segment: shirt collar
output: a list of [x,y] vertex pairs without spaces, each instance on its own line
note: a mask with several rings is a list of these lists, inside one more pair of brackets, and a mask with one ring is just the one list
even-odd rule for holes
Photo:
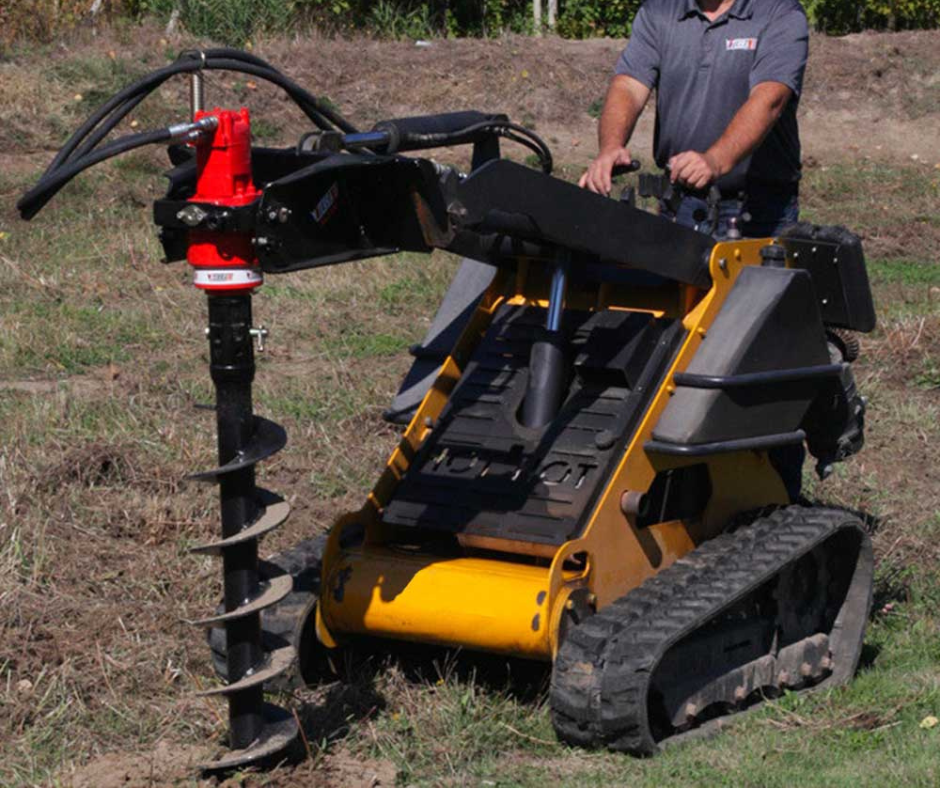
[[[737,0],[728,12],[728,16],[740,19],[749,19],[753,16],[753,12],[751,0]],[[698,0],[686,0],[680,7],[679,19],[683,20],[691,16],[702,16],[703,13],[699,5]]]

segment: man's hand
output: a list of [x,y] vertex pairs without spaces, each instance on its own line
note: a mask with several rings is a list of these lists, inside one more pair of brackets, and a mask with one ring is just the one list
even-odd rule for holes
[[673,156],[669,162],[672,181],[699,190],[704,189],[722,176],[730,172],[757,148],[776,123],[793,96],[792,90],[784,84],[773,82],[763,82],[753,88],[748,100],[737,113],[720,139],[704,153],[689,151]]
[[711,154],[688,151],[674,156],[670,159],[671,181],[698,190],[704,189],[724,174],[721,167]]
[[602,195],[609,195],[612,189],[612,172],[614,167],[622,165],[627,166],[633,161],[628,149],[623,146],[602,151],[590,165],[588,169],[582,176],[579,182],[580,187]]

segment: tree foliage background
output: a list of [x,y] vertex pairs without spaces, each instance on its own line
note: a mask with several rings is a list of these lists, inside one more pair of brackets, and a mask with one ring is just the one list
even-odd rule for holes
[[[440,36],[494,36],[504,32],[533,33],[532,0],[0,0],[0,27],[6,39],[16,38],[49,39],[69,27],[86,21],[93,13],[99,18],[138,20],[153,17],[167,22],[174,15],[191,33],[238,45],[257,33],[297,32],[313,27],[330,32],[359,31],[390,38],[426,38]],[[814,28],[835,35],[870,29],[891,30],[940,27],[940,0],[802,0]],[[643,0],[559,0],[558,34],[575,38],[598,36],[628,37],[632,20]]]

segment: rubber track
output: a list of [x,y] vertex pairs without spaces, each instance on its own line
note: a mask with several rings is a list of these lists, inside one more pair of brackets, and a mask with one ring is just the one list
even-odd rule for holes
[[[322,535],[301,542],[293,547],[266,560],[292,576],[294,580],[293,591],[281,601],[260,613],[263,636],[271,643],[287,642],[294,646],[299,661],[302,656],[300,642],[306,618],[312,610],[319,594],[322,557],[327,537]],[[217,627],[209,630],[207,635],[216,672],[222,680],[227,680],[225,628]],[[293,667],[265,685],[267,690],[289,690],[302,684],[303,666],[295,663]]]
[[[573,629],[559,650],[552,673],[551,700],[553,724],[560,739],[583,748],[603,747],[648,756],[659,749],[648,724],[648,700],[651,678],[660,660],[674,644],[756,590],[793,561],[843,529],[858,529],[862,541],[858,561],[871,563],[870,540],[857,518],[843,511],[793,506],[756,519],[751,525],[710,540],[640,586]],[[844,680],[853,674],[862,645],[853,643],[852,666],[843,665],[839,673]],[[868,609],[860,612],[867,621]]]

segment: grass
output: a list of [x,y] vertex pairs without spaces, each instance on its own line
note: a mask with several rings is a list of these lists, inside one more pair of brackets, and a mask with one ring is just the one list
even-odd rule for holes
[[[64,190],[51,210],[30,226],[17,222],[11,203],[49,156],[32,154],[60,141],[83,113],[90,87],[120,81],[138,65],[105,54],[56,56],[51,49],[29,55],[42,80],[0,63],[0,147],[21,157],[0,173],[0,622],[0,785],[106,785],[108,780],[154,774],[155,784],[192,784],[195,764],[221,742],[225,729],[223,705],[193,696],[212,673],[201,634],[181,625],[217,603],[219,570],[213,559],[188,556],[187,548],[214,533],[217,507],[214,490],[181,482],[187,472],[214,464],[212,415],[194,407],[213,398],[205,364],[204,307],[183,265],[163,266],[150,223],[150,200],[163,189],[161,157],[142,153],[87,174]],[[940,226],[936,170],[909,162],[862,161],[811,168],[804,193],[807,219],[850,225],[864,234],[881,325],[864,340],[857,381],[869,400],[868,447],[824,484],[807,475],[809,493],[869,513],[877,521],[878,603],[867,638],[866,663],[852,686],[807,697],[787,697],[748,717],[720,739],[689,744],[647,761],[567,749],[556,742],[549,722],[545,669],[465,654],[432,652],[361,655],[349,665],[350,682],[305,691],[290,700],[304,721],[314,758],[294,771],[279,771],[250,783],[350,785],[373,769],[385,784],[432,786],[730,785],[936,785],[940,760],[940,728],[920,728],[926,716],[940,716],[937,567],[940,515],[937,387],[940,383]],[[263,546],[272,553],[327,527],[338,513],[358,506],[398,437],[380,418],[409,363],[408,346],[420,339],[456,265],[444,256],[403,255],[271,278],[256,298],[255,320],[271,329],[268,351],[258,359],[257,410],[287,425],[291,444],[260,469],[264,484],[292,500],[293,518]],[[280,142],[294,130],[277,115],[261,135]],[[186,101],[170,91],[147,110],[155,116]],[[252,104],[274,100],[236,84]],[[562,157],[560,173],[575,178],[579,167]]]
[[868,262],[868,270],[871,281],[875,285],[901,285],[920,288],[940,287],[940,265],[935,262],[898,259],[875,259]]

